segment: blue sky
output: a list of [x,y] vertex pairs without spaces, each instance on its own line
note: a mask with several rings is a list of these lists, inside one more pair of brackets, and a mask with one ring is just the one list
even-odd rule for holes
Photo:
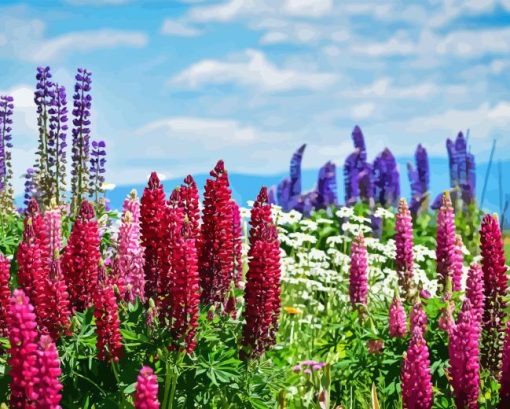
[[201,1],[197,0],[142,1],[132,0],[55,0],[23,2],[4,0],[0,9],[0,93],[14,95],[17,107],[14,134],[15,173],[19,175],[32,164],[36,141],[35,109],[32,102],[35,70],[38,65],[51,65],[55,79],[71,92],[75,68],[84,66],[93,72],[93,138],[107,140],[109,155],[108,179],[115,184],[140,183],[153,168],[170,177],[206,172],[222,157],[231,171],[268,175],[286,170],[291,153],[302,143],[309,144],[303,167],[316,169],[329,159],[340,165],[353,148],[349,134],[356,123],[364,130],[371,159],[387,145],[397,156],[411,156],[420,141],[432,156],[446,156],[445,139],[460,130],[470,129],[470,144],[479,161],[486,161],[493,137],[498,138],[497,159],[510,159],[510,0],[418,1],[248,0]]

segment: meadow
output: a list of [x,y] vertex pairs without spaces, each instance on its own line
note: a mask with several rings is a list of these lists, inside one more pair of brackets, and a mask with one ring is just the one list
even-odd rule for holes
[[164,186],[156,171],[151,174],[143,191],[128,194],[121,209],[110,209],[106,197],[107,143],[91,139],[92,74],[79,68],[69,111],[65,88],[55,83],[49,67],[37,68],[35,96],[38,113],[38,148],[33,168],[26,170],[23,207],[16,208],[11,155],[16,131],[11,117],[16,103],[9,96],[0,96],[0,404],[13,408],[294,408],[298,409],[405,408],[510,408],[510,338],[508,278],[505,255],[510,245],[496,215],[486,214],[477,206],[475,160],[461,133],[447,144],[451,167],[444,194],[432,199],[428,185],[430,172],[426,149],[420,145],[408,170],[412,194],[408,201],[401,197],[396,160],[387,148],[370,164],[360,127],[353,128],[354,151],[344,163],[345,197],[342,204],[336,194],[336,165],[329,161],[319,172],[316,189],[301,192],[301,163],[304,147],[292,157],[289,177],[272,187],[263,187],[247,208],[233,201],[227,165],[219,159],[201,193],[191,174],[177,186]]

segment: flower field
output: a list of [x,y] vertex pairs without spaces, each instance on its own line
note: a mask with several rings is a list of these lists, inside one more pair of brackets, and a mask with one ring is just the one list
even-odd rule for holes
[[447,144],[451,164],[449,188],[429,206],[428,160],[425,148],[420,145],[408,173],[413,195],[408,202],[400,196],[399,171],[392,153],[387,148],[369,164],[360,127],[353,130],[355,149],[344,165],[346,204],[341,206],[336,195],[335,165],[329,161],[320,171],[315,191],[301,193],[300,169],[304,146],[292,158],[290,177],[274,187],[263,187],[246,209],[233,200],[226,164],[219,159],[201,192],[191,175],[178,186],[165,186],[156,172],[151,173],[143,192],[131,191],[121,209],[110,209],[105,195],[106,141],[90,141],[92,73],[78,69],[71,111],[67,107],[66,89],[53,82],[50,68],[38,68],[35,98],[38,111],[39,145],[34,166],[26,171],[24,205],[17,209],[12,184],[13,113],[15,100],[0,96],[0,401],[2,407],[54,409],[61,408],[297,408],[341,409],[360,408],[510,408],[510,311],[504,239],[498,217],[476,208],[474,156],[467,151],[463,134]]

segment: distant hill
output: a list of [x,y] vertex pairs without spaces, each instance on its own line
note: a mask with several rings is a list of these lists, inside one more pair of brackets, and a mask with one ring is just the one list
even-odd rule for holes
[[[254,200],[261,186],[270,186],[279,182],[288,173],[282,173],[274,175],[253,175],[230,173],[230,179],[234,197],[241,205],[246,205],[247,201]],[[433,197],[449,187],[449,179],[448,160],[444,158],[430,158],[431,180],[431,191]],[[489,177],[484,205],[485,209],[492,212],[499,212],[500,204],[498,174],[498,164],[493,164],[491,172]],[[136,189],[141,194],[145,185],[118,186],[107,195],[111,202],[111,207],[120,208],[125,197],[132,188]],[[413,158],[401,158],[397,160],[400,169],[401,195],[407,198],[411,195],[406,165]],[[302,173],[302,183],[304,191],[312,189],[316,184],[318,169],[304,169]],[[487,169],[487,163],[477,165],[477,195],[479,201]],[[510,196],[510,161],[502,162],[503,183],[503,191]],[[342,168],[337,169],[338,194],[341,204],[344,199],[344,189]],[[164,183],[167,193],[174,187],[182,183],[182,178],[165,180]],[[203,187],[208,176],[204,174],[194,175],[199,187]],[[510,213],[506,217],[510,220]]]

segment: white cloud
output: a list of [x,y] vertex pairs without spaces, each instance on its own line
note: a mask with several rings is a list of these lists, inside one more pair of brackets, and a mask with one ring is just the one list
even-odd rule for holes
[[414,99],[422,99],[430,97],[438,93],[440,89],[436,84],[428,82],[409,86],[393,86],[391,78],[385,77],[377,80],[365,87],[361,87],[360,89],[345,92],[344,94],[349,97],[353,98],[360,97],[358,98],[374,97],[391,98]]
[[67,3],[75,5],[84,6],[117,6],[126,4],[131,2],[133,0],[65,0]]
[[364,54],[373,57],[381,57],[397,55],[403,56],[413,54],[417,52],[416,45],[414,42],[408,39],[406,33],[401,32],[383,42],[364,43],[356,44],[351,47],[351,50],[359,54]]
[[320,90],[332,85],[336,79],[333,74],[325,73],[299,71],[292,69],[280,68],[271,63],[262,52],[249,49],[244,52],[240,59],[231,61],[209,60],[199,61],[178,74],[169,81],[171,85],[194,89],[207,85],[221,85],[230,83],[255,88],[262,92],[274,93],[301,89],[310,90]]
[[332,0],[286,0],[283,9],[286,13],[293,16],[308,17],[320,17],[331,11],[333,4]]
[[168,19],[165,19],[161,29],[161,33],[165,35],[171,35],[187,37],[191,37],[201,35],[202,31],[190,25],[186,22]]
[[364,103],[357,105],[353,106],[351,110],[351,114],[352,118],[357,120],[359,119],[363,119],[368,118],[372,116],[375,110],[375,105],[372,103]]
[[107,48],[113,48],[121,46],[134,47],[142,47],[146,45],[148,40],[147,36],[143,33],[104,29],[103,30],[76,32],[69,33],[43,42],[39,46],[35,53],[31,56],[31,60],[36,61],[40,61],[44,60],[49,61],[64,54],[77,51],[84,52],[96,49]]
[[489,54],[505,54],[510,52],[510,29],[506,28],[505,29],[458,31],[450,33],[438,41],[436,47],[436,53],[444,55],[449,55],[453,54],[463,58],[476,57]]

